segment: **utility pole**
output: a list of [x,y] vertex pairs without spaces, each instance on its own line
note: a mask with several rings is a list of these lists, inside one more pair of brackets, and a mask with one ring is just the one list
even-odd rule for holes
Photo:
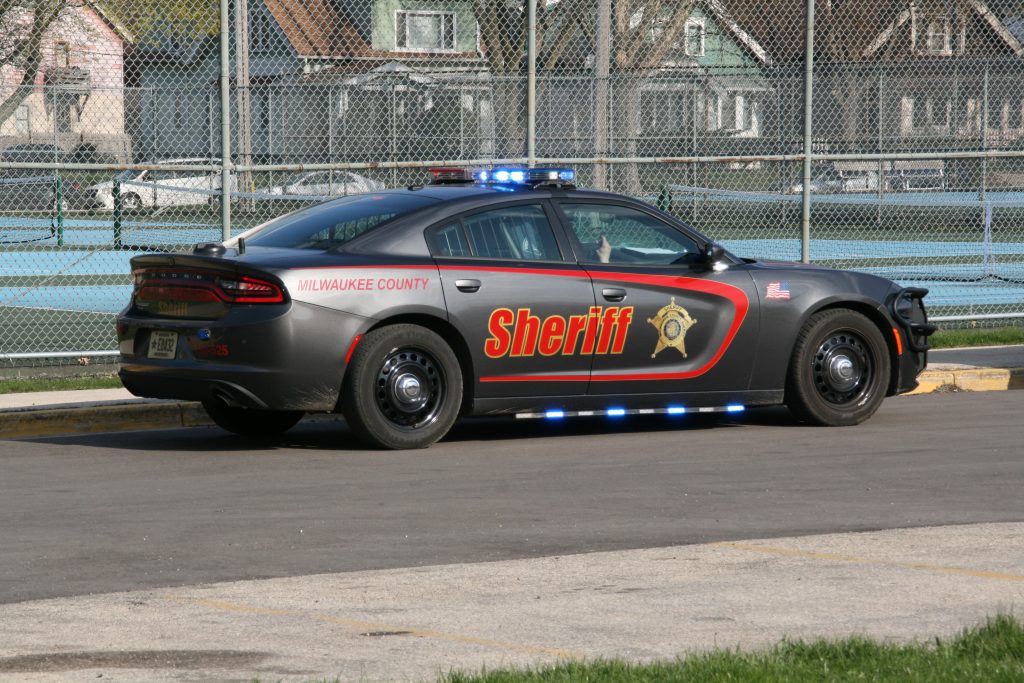
[[[234,0],[235,10],[235,83],[237,119],[237,142],[236,147],[239,165],[248,166],[252,164],[252,127],[250,85],[248,0]],[[254,191],[252,171],[246,170],[237,175],[239,191],[249,193]],[[253,210],[253,200],[245,199],[240,203],[244,210],[249,211]]]
[[[609,155],[609,103],[611,44],[611,0],[597,0],[597,15],[595,57],[595,87],[594,138],[595,156],[602,160]],[[605,191],[608,187],[608,164],[598,162],[594,168],[594,188]]]

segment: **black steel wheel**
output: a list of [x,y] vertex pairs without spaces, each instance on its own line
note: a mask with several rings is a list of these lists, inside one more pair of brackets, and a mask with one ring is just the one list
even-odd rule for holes
[[890,378],[890,361],[888,348],[878,328],[862,314],[846,309],[832,309],[814,315],[808,320],[797,339],[788,372],[785,402],[799,419],[814,424],[837,426],[859,424],[873,415],[884,399]]
[[348,367],[342,393],[342,409],[349,425],[360,438],[371,445],[392,449],[425,448],[444,436],[457,418],[462,399],[462,374],[455,354],[445,341],[431,330],[415,325],[401,324],[384,327],[370,332],[359,343]]
[[202,405],[209,416],[218,426],[240,436],[269,438],[282,434],[299,422],[304,415],[303,411],[262,410],[232,407],[217,399],[212,398],[203,401]]

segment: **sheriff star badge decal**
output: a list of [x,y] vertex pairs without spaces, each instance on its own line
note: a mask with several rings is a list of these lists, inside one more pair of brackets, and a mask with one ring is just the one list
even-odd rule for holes
[[655,317],[647,320],[658,330],[659,338],[655,349],[651,356],[653,358],[662,350],[671,347],[676,348],[686,359],[685,338],[686,332],[698,322],[685,309],[675,304],[675,298],[672,296],[670,304],[660,309]]

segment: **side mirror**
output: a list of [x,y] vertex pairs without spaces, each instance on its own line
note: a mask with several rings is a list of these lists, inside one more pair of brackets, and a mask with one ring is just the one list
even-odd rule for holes
[[712,267],[716,264],[724,259],[725,252],[723,246],[713,243],[709,243],[705,248],[700,262],[707,267]]

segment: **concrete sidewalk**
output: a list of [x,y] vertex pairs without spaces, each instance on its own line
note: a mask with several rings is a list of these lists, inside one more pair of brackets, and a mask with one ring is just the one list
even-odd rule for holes
[[[66,434],[177,428],[212,424],[202,407],[196,403],[134,398],[126,389],[94,390],[0,394],[0,438],[25,438]],[[919,378],[920,385],[914,394],[942,391],[992,391],[1024,388],[1024,345],[966,348],[934,351],[929,354],[929,367]]]
[[1023,523],[998,523],[756,540],[490,562],[302,576],[0,604],[0,681],[123,681],[260,680],[431,681],[449,670],[468,671],[610,657],[645,661],[714,648],[770,646],[783,638],[810,639],[860,635],[901,642],[951,636],[998,613],[1018,610],[1024,595]]

